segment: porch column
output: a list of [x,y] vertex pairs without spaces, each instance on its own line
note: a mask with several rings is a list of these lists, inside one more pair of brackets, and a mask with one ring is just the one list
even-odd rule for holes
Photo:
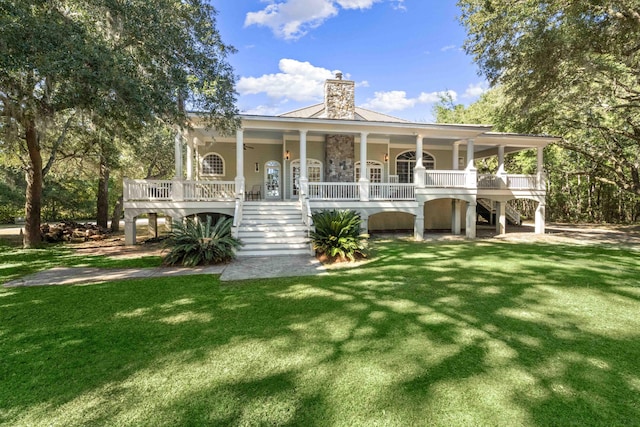
[[183,179],[183,173],[182,138],[182,133],[180,129],[176,133],[174,140],[175,152],[175,179]]
[[424,181],[425,173],[425,168],[423,164],[423,135],[416,135],[416,165],[414,169],[414,182],[417,188],[425,188],[425,179]]
[[148,234],[150,238],[157,238],[158,236],[158,217],[157,213],[149,213],[148,216]]
[[465,169],[467,176],[467,188],[477,188],[477,178],[476,169],[474,165],[474,139],[467,139],[467,164]]
[[414,239],[417,241],[422,241],[424,233],[424,209],[425,201],[418,201],[418,204],[415,217],[414,228]]
[[504,162],[505,148],[502,144],[498,148],[498,163],[497,178],[501,181],[500,188],[507,188],[507,181]]
[[193,137],[192,141],[192,144],[187,144],[186,151],[186,179],[188,180],[192,180],[193,178],[193,150],[192,145],[196,143],[197,139]]
[[535,214],[535,234],[545,234],[545,207],[544,200],[538,203]]
[[360,135],[360,174],[359,183],[360,201],[369,201],[369,176],[367,164],[367,139],[368,133],[362,132]]
[[125,216],[125,225],[124,229],[125,233],[125,245],[136,245],[136,221],[137,217],[129,218]]
[[452,170],[458,170],[459,168],[459,141],[458,143],[457,141],[453,143],[452,164]]
[[236,129],[236,175],[235,179],[236,193],[236,198],[244,199],[244,186],[245,182],[244,177],[244,140],[243,129]]
[[307,164],[307,141],[306,139],[308,130],[299,130],[300,142],[300,176],[299,181],[300,191],[299,198],[305,197],[308,193],[308,187]]
[[461,225],[460,204],[460,200],[456,199],[452,199],[452,215],[451,221],[452,225],[451,230],[454,235],[461,235]]
[[504,234],[506,231],[506,201],[501,201],[496,203],[496,234]]
[[466,237],[472,239],[476,237],[476,210],[477,204],[474,200],[473,202],[467,202],[466,217]]
[[544,184],[544,147],[537,147],[537,175],[538,189],[542,190],[546,189]]

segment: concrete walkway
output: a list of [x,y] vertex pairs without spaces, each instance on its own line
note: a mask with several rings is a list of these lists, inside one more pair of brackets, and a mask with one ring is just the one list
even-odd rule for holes
[[107,269],[84,267],[58,267],[37,273],[5,283],[3,287],[25,287],[29,286],[94,284],[118,280],[203,274],[220,275],[220,281],[235,281],[253,279],[304,276],[316,275],[326,273],[326,269],[316,258],[303,255],[293,256],[261,257],[247,257],[239,258],[228,264],[189,268],[179,267],[136,268],[126,269]]

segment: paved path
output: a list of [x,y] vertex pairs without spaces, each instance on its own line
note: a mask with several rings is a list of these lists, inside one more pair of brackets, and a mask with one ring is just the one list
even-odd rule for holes
[[142,268],[128,269],[107,269],[84,267],[58,267],[37,273],[5,283],[3,287],[92,284],[118,280],[142,278],[165,277],[200,274],[213,274],[220,275],[220,281],[234,281],[252,279],[303,276],[323,274],[327,271],[315,257],[295,255],[295,256],[261,257],[247,257],[239,258],[228,264],[193,268],[175,267]]

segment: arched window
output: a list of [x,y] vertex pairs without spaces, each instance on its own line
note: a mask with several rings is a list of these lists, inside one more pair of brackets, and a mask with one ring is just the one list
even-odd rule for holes
[[203,157],[202,161],[202,165],[201,174],[211,176],[222,176],[225,174],[224,169],[224,161],[222,157],[216,153],[210,153]]
[[[369,179],[371,183],[382,183],[383,169],[382,163],[375,161],[367,161],[367,166],[369,170]],[[357,182],[360,178],[360,163],[359,161],[355,163],[355,181]]]
[[[416,164],[416,151],[407,151],[400,154],[396,157],[396,174],[398,175],[400,183],[413,183],[413,170]],[[428,170],[435,170],[435,160],[433,156],[427,152],[423,152],[423,166]]]

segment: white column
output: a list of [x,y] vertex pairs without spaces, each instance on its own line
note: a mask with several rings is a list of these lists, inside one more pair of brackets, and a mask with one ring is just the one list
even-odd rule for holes
[[244,136],[243,129],[236,129],[236,175],[235,179],[236,191],[236,198],[244,198]]
[[367,164],[367,139],[368,133],[362,132],[360,136],[360,174],[359,183],[360,201],[369,201],[369,176]]
[[176,133],[174,140],[175,154],[175,179],[183,179],[183,169],[182,146],[182,133],[180,129]]
[[476,169],[474,165],[474,139],[467,139],[467,164],[465,169],[466,171],[466,184],[467,188],[477,188],[477,176]]
[[476,238],[476,207],[477,205],[475,201],[467,203],[466,218],[466,238]]
[[[188,180],[192,180],[193,178],[193,150],[192,145],[188,144],[187,143],[186,152],[186,179]],[[196,139],[195,138],[192,140],[192,144],[195,144]]]
[[467,163],[466,170],[473,170],[475,169],[474,164],[474,140],[472,139],[468,139],[467,142]]
[[545,206],[544,202],[539,202],[535,214],[535,234],[545,234]]
[[544,156],[544,147],[537,147],[537,177],[538,189],[545,190],[546,188],[545,184],[543,156]]
[[458,170],[459,168],[459,142],[455,142],[453,143],[452,164],[452,170]]
[[506,231],[506,201],[501,201],[496,203],[496,234],[504,234]]
[[414,169],[414,183],[417,188],[425,188],[425,182],[424,178],[425,172],[425,168],[423,164],[423,135],[416,135],[416,165]]
[[148,213],[148,234],[150,238],[157,238],[158,236],[158,217],[157,213]]
[[136,217],[131,218],[125,217],[125,245],[136,245]]
[[498,146],[498,169],[497,174],[500,175],[504,173],[505,173],[504,158],[505,152],[505,148],[503,145],[499,145],[501,146]]
[[452,199],[452,224],[451,231],[452,229],[452,234],[457,235],[461,235],[461,225],[460,204],[460,200],[456,199]]
[[424,201],[418,201],[418,204],[415,217],[414,228],[414,239],[417,241],[422,241],[424,233]]
[[301,198],[307,195],[308,191],[307,160],[307,130],[299,130],[300,142],[300,179],[299,177],[300,192],[299,196]]

